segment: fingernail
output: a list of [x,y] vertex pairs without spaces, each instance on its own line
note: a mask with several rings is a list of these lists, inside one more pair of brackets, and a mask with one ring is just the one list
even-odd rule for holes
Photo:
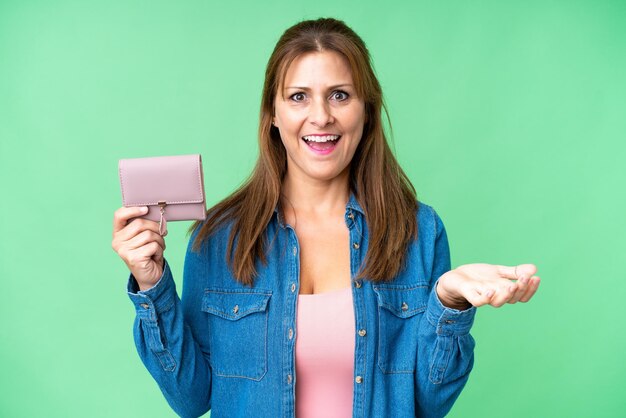
[[141,212],[146,212],[148,211],[148,207],[146,206],[144,206],[140,208]]
[[493,290],[490,290],[486,292],[486,296],[489,297],[491,297],[492,296],[494,292]]

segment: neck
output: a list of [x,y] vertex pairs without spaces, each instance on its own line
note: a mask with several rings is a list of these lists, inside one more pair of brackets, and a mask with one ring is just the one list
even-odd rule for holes
[[287,172],[283,180],[282,189],[282,194],[287,200],[283,206],[286,210],[286,212],[290,212],[291,206],[297,211],[299,216],[309,214],[315,216],[323,216],[335,214],[343,214],[350,195],[349,184],[349,169],[347,169],[335,178],[327,181],[315,180]]

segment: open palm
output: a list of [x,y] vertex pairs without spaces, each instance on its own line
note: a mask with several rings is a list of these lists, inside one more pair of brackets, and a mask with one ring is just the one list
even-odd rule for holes
[[495,307],[499,307],[506,303],[528,302],[536,292],[540,283],[540,278],[536,276],[537,268],[532,264],[522,264],[515,266],[506,266],[481,263],[463,265],[442,275],[438,282],[437,291],[439,297],[444,305],[457,308],[469,307],[468,304],[478,307],[487,304]]

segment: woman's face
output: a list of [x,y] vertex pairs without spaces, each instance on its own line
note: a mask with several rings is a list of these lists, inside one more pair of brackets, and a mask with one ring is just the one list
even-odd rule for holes
[[278,129],[287,154],[287,170],[289,175],[298,177],[324,181],[334,180],[347,169],[361,139],[365,120],[365,108],[363,100],[357,96],[348,62],[344,57],[334,52],[325,51],[305,54],[295,59],[286,72],[283,91],[278,91],[275,100],[275,111],[274,122]]

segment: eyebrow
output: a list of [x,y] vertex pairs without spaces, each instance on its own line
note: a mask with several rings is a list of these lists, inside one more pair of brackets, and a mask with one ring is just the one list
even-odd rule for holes
[[[345,83],[341,84],[335,85],[329,87],[328,90],[337,89],[337,88],[346,87],[353,87],[353,85],[349,83]],[[304,90],[310,90],[310,88],[309,87],[291,86],[287,86],[289,87],[284,87],[285,90],[291,89]]]

